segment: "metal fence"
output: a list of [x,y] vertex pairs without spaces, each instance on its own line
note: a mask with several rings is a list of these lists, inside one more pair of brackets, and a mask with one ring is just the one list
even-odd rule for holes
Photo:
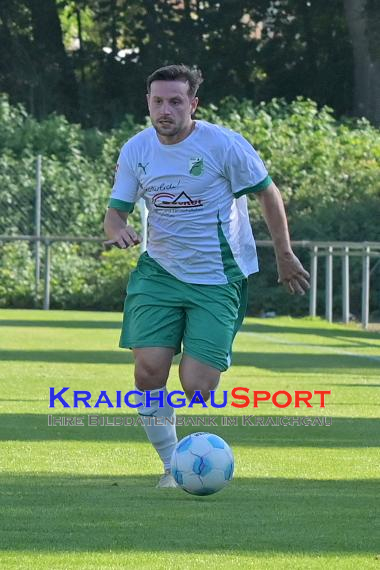
[[[362,261],[361,278],[361,321],[363,328],[367,328],[369,323],[369,307],[371,288],[371,276],[380,266],[380,242],[330,242],[292,241],[292,247],[306,249],[310,256],[310,282],[309,315],[314,318],[317,314],[318,273],[321,259],[325,265],[325,282],[324,291],[325,317],[328,322],[333,322],[333,284],[334,258],[338,257],[342,258],[342,322],[348,323],[350,319],[350,258],[355,257],[360,257]],[[40,247],[44,247],[43,309],[49,310],[50,306],[51,260],[51,248],[54,243],[103,243],[104,238],[94,237],[53,236],[46,237],[26,235],[18,236],[0,235],[0,242],[25,241],[35,244],[35,269],[36,291],[39,291],[40,271]],[[272,242],[265,240],[257,240],[257,248],[273,248]],[[142,251],[146,248],[146,231],[143,238]],[[146,215],[142,208],[141,213],[142,218]],[[371,260],[375,261],[371,269]]]
[[[334,268],[334,259],[341,258],[341,272],[342,322],[347,323],[350,319],[350,292],[352,281],[350,267],[352,258],[361,258],[361,321],[364,328],[368,327],[369,317],[370,294],[380,294],[371,284],[371,278],[380,268],[380,242],[333,242],[293,241],[292,246],[308,252],[310,259],[311,287],[309,301],[309,316],[317,316],[317,298],[318,290],[324,289],[324,315],[327,321],[333,322],[333,296],[334,272],[336,284],[336,267]],[[11,232],[7,215],[2,216],[3,226],[0,222],[0,242],[25,241],[34,244],[35,274],[35,283],[36,299],[40,299],[41,258],[44,264],[43,279],[43,308],[48,310],[50,306],[51,262],[51,248],[54,243],[93,243],[102,244],[103,239],[98,237],[90,237],[59,235],[48,236],[56,227],[57,215],[64,215],[50,210],[48,204],[43,204],[41,199],[42,157],[38,156],[36,160],[31,159],[30,166],[35,172],[34,192],[30,192],[31,188],[29,185],[27,207],[25,205],[25,196],[12,197],[11,203],[3,204],[4,215],[8,210],[20,212],[20,217],[13,221]],[[142,251],[146,249],[146,238],[147,212],[144,202],[140,199],[139,208],[143,236]],[[258,249],[272,247],[271,241],[257,240]],[[324,272],[324,287],[320,286],[317,276]],[[62,217],[60,230],[71,226]],[[23,207],[17,207],[16,198],[23,201]],[[354,288],[358,287],[357,277]],[[21,235],[30,232],[34,235]],[[321,271],[321,261],[323,266]]]
[[7,170],[4,166],[4,177],[14,181],[13,185],[11,184],[0,193],[0,234],[23,235],[30,233],[37,237],[55,232],[60,233],[55,229],[58,225],[67,228],[70,220],[68,211],[54,211],[46,198],[42,201],[42,173],[43,157],[39,155],[35,158],[27,158],[21,169],[17,167],[17,163],[8,165]]
[[26,155],[20,165],[15,158],[5,160],[1,167],[0,210],[0,235],[11,235],[15,236],[30,235],[36,236],[59,235],[83,236],[101,233],[103,219],[112,183],[111,177],[108,172],[104,172],[95,165],[91,169],[88,163],[84,168],[82,179],[78,173],[78,165],[70,166],[69,162],[51,157],[42,157],[41,155],[36,158]]
[[[342,321],[347,324],[350,319],[350,257],[355,257],[360,256],[362,260],[362,270],[361,289],[362,293],[361,304],[361,320],[363,328],[367,328],[369,323],[370,280],[371,274],[371,258],[376,259],[380,258],[380,243],[376,242],[308,242],[308,246],[310,250],[310,297],[309,312],[310,316],[316,316],[317,292],[318,258],[324,258],[325,264],[325,317],[328,322],[332,322],[333,300],[333,257],[342,257]],[[372,268],[373,273],[379,266],[379,261],[377,261]]]

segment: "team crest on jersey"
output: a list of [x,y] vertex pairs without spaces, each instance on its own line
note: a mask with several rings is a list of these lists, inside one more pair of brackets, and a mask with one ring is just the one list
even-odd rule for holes
[[204,164],[203,159],[202,157],[199,157],[195,158],[191,158],[189,161],[189,171],[191,175],[195,176],[199,176],[203,174],[204,170]]

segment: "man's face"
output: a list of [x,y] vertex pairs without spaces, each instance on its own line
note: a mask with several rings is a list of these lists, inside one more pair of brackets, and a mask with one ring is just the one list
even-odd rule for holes
[[174,80],[172,81],[159,80],[151,82],[150,91],[147,98],[150,116],[153,126],[161,137],[175,138],[188,128],[191,124],[191,116],[197,107],[198,99],[196,98],[191,99],[188,94],[189,86],[188,82]]

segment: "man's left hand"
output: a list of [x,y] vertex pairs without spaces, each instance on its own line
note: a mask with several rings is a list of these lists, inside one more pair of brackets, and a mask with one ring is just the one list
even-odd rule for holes
[[289,293],[294,294],[304,295],[310,287],[309,280],[311,275],[304,268],[299,260],[292,251],[287,253],[277,254],[276,256],[278,272],[278,282],[283,284]]

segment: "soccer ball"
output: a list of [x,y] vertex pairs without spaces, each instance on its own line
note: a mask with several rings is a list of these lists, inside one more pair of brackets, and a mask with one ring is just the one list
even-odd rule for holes
[[171,460],[171,471],[174,478],[178,485],[185,491],[191,494],[198,495],[209,495],[218,492],[223,488],[232,480],[234,468],[234,459],[232,451],[227,443],[220,437],[214,434],[203,432],[191,434],[180,441],[176,447]]

